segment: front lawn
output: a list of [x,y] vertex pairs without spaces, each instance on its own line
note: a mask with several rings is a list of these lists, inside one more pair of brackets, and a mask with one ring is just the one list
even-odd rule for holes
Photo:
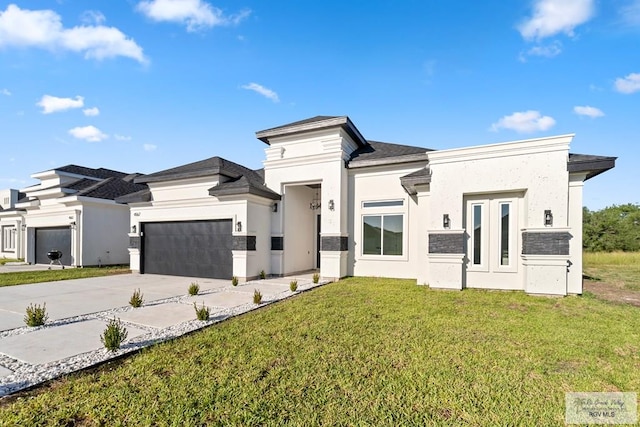
[[117,274],[121,274],[130,273],[129,266],[111,266],[109,267],[103,267],[99,268],[95,267],[79,268],[65,268],[64,270],[59,268],[50,270],[28,271],[5,273],[0,273],[0,287],[36,283],[65,280],[94,277],[99,277]]
[[637,308],[583,297],[551,298],[529,296],[521,292],[498,292],[470,290],[459,292],[435,291],[409,281],[351,277],[182,338],[146,349],[141,354],[88,373],[74,375],[19,398],[6,400],[0,409],[0,419],[11,425],[390,425],[564,425],[565,391],[640,391],[640,316]]

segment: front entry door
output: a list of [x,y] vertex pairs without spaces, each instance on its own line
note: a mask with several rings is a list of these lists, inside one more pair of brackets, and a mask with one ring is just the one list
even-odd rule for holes
[[518,268],[518,216],[520,198],[516,195],[498,195],[492,196],[483,195],[465,197],[465,219],[467,234],[467,254],[466,287],[504,289],[518,289],[523,288],[517,278]]

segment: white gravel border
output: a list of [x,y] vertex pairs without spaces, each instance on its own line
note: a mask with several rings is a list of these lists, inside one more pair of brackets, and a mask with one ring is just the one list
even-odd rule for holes
[[[301,292],[329,283],[324,281],[314,284],[311,279],[298,279],[298,288],[295,293],[288,290],[269,295],[270,299],[265,300],[260,304],[247,303],[231,308],[211,307],[210,320],[201,321],[194,319],[165,328],[158,328],[122,321],[123,325],[146,331],[146,333],[126,341],[118,351],[112,352],[102,348],[45,364],[33,365],[0,353],[0,366],[14,372],[6,376],[0,376],[0,398],[34,386],[61,376],[94,366],[164,341],[170,340],[185,334],[208,327],[227,319],[293,296]],[[116,317],[118,313],[134,310],[131,306],[126,306],[95,313],[72,317],[49,322],[44,326],[34,328],[26,326],[0,332],[0,338],[26,334],[45,328],[50,328],[67,324],[95,319],[106,321]],[[192,298],[189,294],[147,302],[142,306],[150,306],[176,302],[185,303],[187,299]],[[225,291],[235,291],[237,287],[229,286],[210,290],[205,290],[197,295],[205,295]],[[242,287],[259,285],[260,281],[245,282]]]

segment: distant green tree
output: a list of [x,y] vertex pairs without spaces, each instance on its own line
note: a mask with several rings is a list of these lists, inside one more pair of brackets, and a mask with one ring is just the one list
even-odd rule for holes
[[623,205],[614,205],[598,211],[591,211],[585,207],[583,209],[583,248],[587,251],[593,252],[600,251],[610,252],[613,251],[640,251],[640,205],[636,204],[625,204]]

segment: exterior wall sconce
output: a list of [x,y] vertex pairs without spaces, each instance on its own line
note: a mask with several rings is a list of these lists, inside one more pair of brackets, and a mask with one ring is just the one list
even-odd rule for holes
[[236,232],[241,232],[242,230],[242,225],[241,221],[238,221],[236,224]]
[[132,234],[136,234],[137,232],[137,226],[135,225],[134,224],[131,228],[131,232]]
[[451,224],[451,220],[450,219],[449,214],[443,214],[443,228],[446,229],[450,229]]
[[544,213],[544,225],[547,226],[552,226],[553,224],[553,216],[551,210],[545,210]]
[[272,212],[277,213],[278,211],[278,204],[277,202],[273,204],[272,208]]
[[27,226],[26,224],[22,224],[21,226],[21,230],[24,231],[26,230]]
[[70,221],[70,225],[69,223],[71,229],[74,230],[76,229],[76,223],[77,222],[73,221],[71,223]]
[[330,211],[334,211],[335,209],[335,204],[333,199],[330,199],[328,203],[328,207]]

